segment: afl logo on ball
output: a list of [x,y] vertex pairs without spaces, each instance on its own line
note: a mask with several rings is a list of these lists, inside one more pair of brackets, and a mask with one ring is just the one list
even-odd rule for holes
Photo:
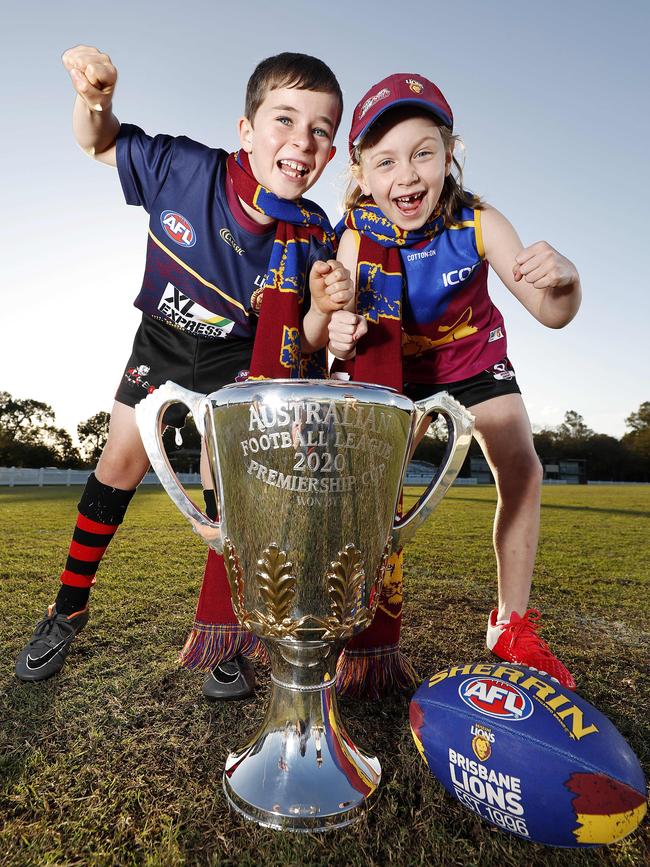
[[512,684],[501,679],[486,677],[470,678],[462,682],[459,687],[459,696],[466,705],[484,715],[497,719],[519,721],[528,718],[533,712],[534,708],[532,699]]
[[170,210],[166,210],[161,213],[161,225],[168,236],[176,243],[184,247],[192,247],[196,242],[196,238],[194,230],[190,222],[182,215],[177,212]]

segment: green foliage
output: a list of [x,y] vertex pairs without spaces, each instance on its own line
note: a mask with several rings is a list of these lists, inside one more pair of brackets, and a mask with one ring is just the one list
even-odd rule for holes
[[643,403],[638,413],[632,413],[625,422],[634,429],[620,440],[604,434],[598,434],[586,426],[583,417],[576,411],[568,411],[562,424],[553,429],[544,429],[533,434],[535,447],[540,458],[553,462],[580,459],[586,460],[587,479],[591,480],[612,481],[650,481],[650,428],[644,425],[650,411],[650,403]]
[[634,453],[642,459],[645,465],[647,475],[650,459],[650,428],[645,428],[625,435],[622,442]]
[[77,434],[81,443],[82,449],[84,456],[89,463],[94,464],[98,461],[107,439],[108,435],[110,419],[110,414],[105,411],[100,411],[85,421],[77,424]]
[[[588,867],[650,863],[650,822],[622,843],[585,852],[548,849],[501,834],[448,797],[422,764],[409,732],[407,699],[341,703],[345,724],[354,740],[380,757],[383,778],[375,806],[357,826],[325,835],[289,835],[260,828],[228,813],[220,784],[226,753],[244,743],[262,721],[268,693],[268,670],[261,669],[256,699],[243,703],[209,704],[200,697],[202,675],[177,668],[176,657],[192,620],[206,552],[163,492],[150,488],[138,493],[99,573],[89,625],[76,642],[60,676],[39,685],[22,684],[13,678],[12,661],[57,589],[80,489],[0,489],[0,604],[4,613],[1,637],[4,663],[0,698],[0,862],[4,867],[114,865],[306,865],[372,867],[383,865],[480,865],[486,867]],[[560,487],[543,490],[542,535],[532,600],[545,614],[544,636],[577,677],[580,693],[610,717],[650,771],[647,707],[650,696],[647,662],[650,633],[642,601],[648,589],[650,487]],[[486,617],[496,598],[495,565],[490,540],[495,501],[494,487],[453,488],[430,521],[406,548],[406,590],[403,647],[423,677],[452,663],[488,660],[484,644]]]
[[650,478],[650,402],[645,402],[640,405],[639,410],[626,418],[626,424],[632,430],[623,437],[623,443],[639,460],[644,470],[645,478]]
[[557,431],[558,437],[562,439],[577,440],[584,440],[594,436],[594,431],[587,427],[582,416],[574,410],[570,410],[565,413],[564,422],[558,426]]
[[0,465],[23,467],[57,466],[66,467],[81,466],[80,456],[69,434],[65,429],[56,427],[54,411],[49,405],[35,400],[14,398],[7,392],[1,391],[0,396]]
[[8,392],[2,391],[0,395],[0,428],[7,437],[26,443],[38,441],[39,432],[53,425],[55,418],[54,412],[48,404],[31,399],[14,399]]
[[631,413],[625,420],[626,425],[631,428],[633,432],[639,432],[650,429],[650,401],[646,401],[641,404],[638,411]]

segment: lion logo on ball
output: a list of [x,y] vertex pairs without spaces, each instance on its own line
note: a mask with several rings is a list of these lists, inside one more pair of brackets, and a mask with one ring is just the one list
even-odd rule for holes
[[480,761],[484,762],[489,758],[492,752],[491,746],[488,740],[483,735],[477,735],[472,740],[471,745],[474,753]]

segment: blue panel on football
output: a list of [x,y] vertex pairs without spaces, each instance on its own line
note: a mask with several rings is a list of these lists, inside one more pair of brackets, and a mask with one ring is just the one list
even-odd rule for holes
[[555,846],[586,847],[614,842],[632,832],[640,823],[647,809],[644,775],[635,754],[611,722],[584,699],[533,669],[508,664],[471,664],[451,667],[425,680],[412,699],[410,711],[411,728],[418,748],[434,776],[464,805],[489,822],[520,837]]

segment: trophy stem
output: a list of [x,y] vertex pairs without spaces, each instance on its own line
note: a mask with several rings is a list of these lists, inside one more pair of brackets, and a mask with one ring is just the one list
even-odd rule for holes
[[263,640],[270,654],[272,675],[271,695],[265,718],[259,730],[246,746],[230,754],[226,762],[223,780],[224,791],[231,806],[244,817],[266,827],[301,832],[325,831],[351,824],[366,812],[380,782],[381,770],[379,760],[355,746],[340,720],[335,689],[335,670],[339,647],[330,642],[302,642],[267,638]]

